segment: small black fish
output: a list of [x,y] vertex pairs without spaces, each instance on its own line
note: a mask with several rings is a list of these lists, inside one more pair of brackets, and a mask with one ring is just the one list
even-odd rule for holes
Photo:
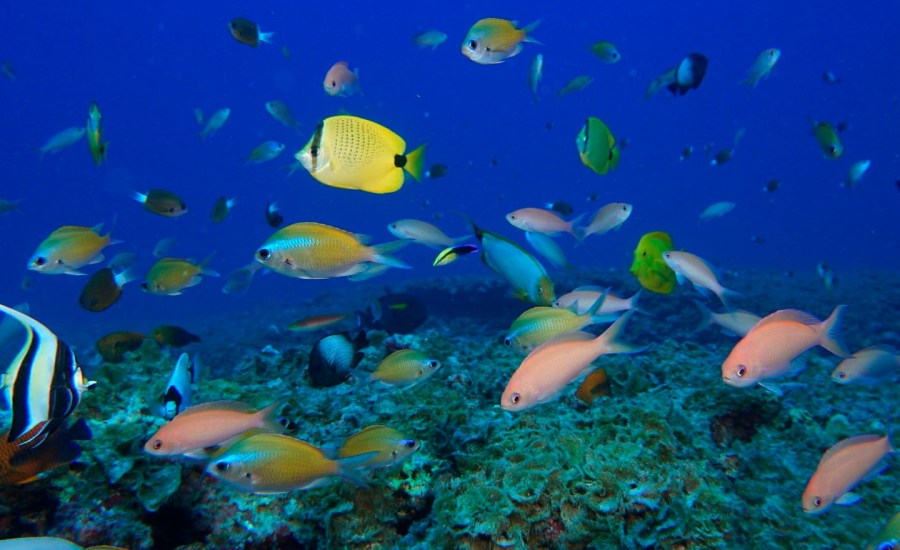
[[717,152],[713,159],[709,162],[711,166],[719,166],[724,164],[728,162],[733,158],[734,152],[734,148],[730,148],[726,149],[723,149]]
[[218,224],[225,220],[229,214],[231,209],[236,202],[235,199],[229,199],[225,196],[221,196],[216,201],[212,209],[210,216],[214,223]]
[[446,175],[448,169],[448,165],[437,163],[431,166],[425,173],[425,177],[432,179],[437,179],[442,177]]
[[547,202],[545,207],[556,212],[563,216],[567,216],[571,215],[574,211],[574,207],[570,204],[564,201]]
[[689,90],[698,88],[704,79],[707,70],[708,60],[704,55],[696,53],[691,53],[681,61],[674,71],[674,81],[668,84],[667,89],[674,95],[685,95]]
[[265,212],[265,217],[267,222],[271,227],[276,228],[280,226],[284,221],[283,216],[278,212],[277,207],[277,202],[272,202],[267,205]]
[[682,161],[686,160],[690,158],[693,152],[693,146],[686,146],[682,151],[679,157],[679,160]]
[[107,267],[96,272],[90,277],[82,290],[79,300],[80,306],[87,311],[98,312],[106,310],[118,301],[122,294],[122,288],[127,282],[134,280],[135,276],[127,270],[116,274],[111,268]]
[[781,184],[780,180],[776,179],[772,179],[767,182],[763,190],[770,193],[774,193],[779,189]]
[[179,348],[189,344],[201,341],[200,337],[178,326],[171,326],[164,325],[154,328],[151,332],[151,337],[161,346]]
[[313,387],[321,388],[336,386],[346,381],[363,356],[360,350],[369,344],[364,331],[360,331],[352,341],[347,333],[338,333],[323,337],[314,344],[309,359],[308,371]]
[[255,48],[261,42],[270,43],[271,37],[274,33],[270,32],[266,33],[260,31],[259,26],[255,23],[243,17],[239,17],[232,20],[229,24],[229,29],[232,35],[237,41]]

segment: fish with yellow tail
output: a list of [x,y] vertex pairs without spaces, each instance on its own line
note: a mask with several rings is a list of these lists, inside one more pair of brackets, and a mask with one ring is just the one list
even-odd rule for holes
[[887,456],[897,452],[888,435],[880,436],[872,434],[866,434],[848,438],[837,443],[824,453],[815,471],[809,480],[801,498],[804,512],[811,514],[819,514],[825,511],[833,504],[852,505],[862,498],[851,492],[859,483],[881,472],[887,466],[884,462]]
[[587,374],[591,369],[591,363],[602,355],[621,353],[636,353],[646,349],[624,345],[616,340],[634,311],[629,311],[621,317],[600,336],[596,336],[583,332],[573,332],[558,336],[539,346],[526,357],[512,376],[502,394],[500,404],[503,409],[516,412],[526,410],[538,405],[557,399],[567,385]]
[[618,166],[620,155],[620,151],[615,138],[610,130],[603,121],[595,117],[589,117],[586,121],[576,138],[576,145],[583,164],[598,174],[603,175]]
[[481,245],[482,253],[482,260],[486,266],[505,279],[513,288],[513,293],[517,298],[539,305],[549,305],[556,297],[553,283],[542,264],[532,255],[510,240],[498,234],[480,228],[469,220],[474,234]]
[[45,274],[51,274],[86,275],[78,269],[84,266],[96,264],[102,262],[104,258],[102,251],[106,246],[120,242],[112,240],[110,232],[104,235],[99,234],[103,224],[99,224],[92,228],[80,226],[64,226],[55,230],[43,241],[39,245],[28,262],[28,269],[34,271]]
[[206,267],[212,257],[210,256],[197,265],[190,260],[175,258],[161,258],[149,270],[145,278],[145,282],[141,284],[141,288],[145,291],[152,294],[172,296],[179,295],[186,289],[198,285],[202,280],[202,276],[219,277],[218,273]]
[[387,385],[399,388],[408,388],[418,384],[430,378],[440,367],[441,362],[420,351],[409,349],[402,349],[394,352],[384,358],[369,376],[370,380],[377,381]]
[[407,172],[419,182],[423,178],[425,144],[406,154],[406,141],[388,128],[369,120],[349,115],[340,115],[327,118],[320,122],[309,142],[294,156],[315,180],[326,185],[339,188],[359,190],[379,194],[395,192],[401,188]]
[[392,466],[402,461],[420,448],[420,444],[417,440],[406,437],[396,429],[383,425],[373,425],[367,427],[346,439],[339,450],[338,454],[339,458],[350,458],[356,456],[366,455],[370,457],[356,466],[358,468],[375,468]]
[[779,310],[763,318],[736,344],[722,365],[721,369],[723,381],[727,384],[736,387],[746,387],[757,384],[777,394],[782,393],[768,381],[799,370],[801,366],[792,364],[799,355],[808,349],[817,345],[840,357],[850,357],[839,334],[841,314],[846,306],[841,305],[836,307],[828,319],[822,321],[807,313],[797,310]]
[[693,284],[697,291],[705,295],[712,292],[720,299],[725,307],[729,307],[725,297],[739,295],[739,293],[726,288],[718,281],[718,277],[705,260],[691,253],[680,251],[667,251],[662,254],[663,260],[675,273],[680,285],[686,280]]
[[95,165],[101,164],[106,158],[108,142],[103,141],[102,116],[96,101],[92,101],[89,108],[89,112],[85,130],[90,151]]
[[540,19],[520,29],[515,21],[498,18],[486,18],[478,21],[469,30],[461,46],[462,54],[473,61],[480,64],[495,64],[500,63],[520,53],[523,48],[523,43],[541,44],[530,35],[539,24]]
[[395,241],[369,247],[360,241],[358,236],[338,228],[314,222],[301,222],[284,227],[268,238],[256,252],[256,260],[264,266],[282,275],[306,279],[320,279],[361,275],[381,265],[406,269],[411,267],[404,262],[388,254],[406,245],[408,241]]
[[308,443],[286,435],[252,431],[237,438],[235,442],[213,455],[206,468],[207,472],[236,489],[257,494],[278,494],[296,490],[304,490],[320,486],[333,477],[341,477],[349,480],[361,487],[367,487],[365,481],[350,470],[376,453],[334,460],[328,458],[322,450]]

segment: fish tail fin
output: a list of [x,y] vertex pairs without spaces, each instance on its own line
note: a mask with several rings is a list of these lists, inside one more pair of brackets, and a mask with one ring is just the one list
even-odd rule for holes
[[723,288],[721,293],[718,296],[723,305],[728,312],[732,312],[735,309],[731,303],[731,299],[737,297],[744,296],[740,292],[725,288]]
[[585,238],[584,232],[585,234],[586,227],[578,225],[588,213],[586,212],[579,215],[573,219],[569,223],[569,233],[573,235],[579,243]]
[[373,256],[371,261],[392,267],[404,269],[411,269],[410,265],[403,261],[390,255],[392,253],[405,247],[411,241],[403,240],[398,240],[373,246]]
[[521,29],[524,34],[524,42],[542,45],[542,43],[536,39],[529,35],[538,27],[542,20],[539,19],[527,25]]
[[213,277],[218,277],[221,275],[214,270],[212,270],[207,267],[217,252],[211,252],[205,259],[200,262],[197,266],[200,270],[201,274]]
[[406,163],[403,168],[414,177],[417,181],[421,181],[424,173],[424,154],[427,144],[423,144],[406,155]]
[[851,356],[846,347],[840,334],[840,329],[841,317],[846,305],[838,305],[827,319],[822,323],[820,340],[819,345],[834,354],[844,358]]
[[285,427],[280,418],[278,412],[285,403],[285,399],[279,399],[272,404],[256,413],[260,417],[261,421],[262,427],[275,433],[282,433],[285,431]]
[[364,467],[371,459],[378,455],[378,451],[373,451],[368,453],[342,458],[336,459],[337,467],[337,475],[349,481],[355,485],[364,489],[369,488],[369,485],[361,475],[351,470],[354,468]]
[[594,340],[598,342],[602,342],[607,353],[637,353],[645,350],[648,346],[637,347],[621,343],[616,339],[620,334],[633,314],[634,310],[629,310],[617,320],[603,333]]
[[272,32],[258,32],[258,38],[260,42],[263,42],[269,44],[273,44],[272,39],[275,33],[274,31]]
[[711,325],[713,321],[712,318],[712,311],[708,308],[701,302],[697,300],[693,300],[694,303],[700,311],[701,315],[701,320],[697,325],[692,332],[692,334],[699,332],[705,329]]

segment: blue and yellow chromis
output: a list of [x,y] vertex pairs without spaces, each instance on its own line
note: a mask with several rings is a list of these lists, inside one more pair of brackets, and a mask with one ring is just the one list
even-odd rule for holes
[[256,258],[259,263],[280,274],[292,277],[307,279],[318,279],[357,276],[381,266],[401,268],[410,268],[406,263],[388,254],[406,245],[408,241],[396,241],[374,246],[368,246],[360,242],[358,236],[338,228],[314,222],[301,222],[284,227],[268,238],[256,252]]
[[406,171],[418,181],[422,179],[425,144],[406,154],[406,143],[401,137],[382,125],[366,119],[347,115],[340,115],[327,118],[318,125],[314,134],[306,145],[295,157],[316,181],[333,187],[358,190],[379,194],[395,192],[402,187]]
[[370,375],[370,380],[377,381],[390,386],[401,388],[408,388],[418,384],[432,376],[441,366],[441,362],[419,351],[410,349],[402,349],[394,352],[384,358]]
[[598,174],[602,175],[617,167],[620,154],[615,138],[610,130],[603,121],[595,117],[589,117],[580,131],[576,139],[576,143],[582,163]]
[[108,142],[103,141],[102,116],[96,101],[92,101],[89,108],[89,112],[85,129],[86,131],[89,148],[94,162],[97,165],[101,164],[106,158]]
[[218,273],[206,267],[212,256],[197,264],[189,260],[174,258],[163,258],[159,260],[151,267],[146,276],[145,281],[140,287],[147,292],[153,294],[173,296],[182,294],[182,290],[198,285],[202,279],[202,275],[218,277]]
[[28,269],[34,271],[45,274],[55,274],[86,275],[78,269],[84,266],[96,264],[102,262],[104,258],[102,251],[106,246],[120,242],[111,240],[110,232],[104,235],[99,234],[102,224],[92,228],[79,226],[63,226],[52,232],[37,248],[29,260]]
[[339,458],[348,458],[356,456],[366,455],[370,457],[355,467],[361,468],[365,467],[370,468],[388,467],[397,464],[416,451],[420,446],[419,442],[405,436],[396,429],[383,425],[373,425],[367,427],[346,439],[338,452]]
[[520,29],[515,21],[497,18],[486,18],[478,21],[469,30],[461,46],[462,54],[478,64],[494,64],[502,62],[516,55],[522,50],[524,42],[541,44],[529,34],[539,25],[540,19]]

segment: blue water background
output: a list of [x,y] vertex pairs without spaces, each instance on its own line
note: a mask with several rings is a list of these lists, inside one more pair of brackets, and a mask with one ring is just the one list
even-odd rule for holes
[[[900,5],[892,2],[567,2],[389,3],[283,2],[8,2],[0,6],[5,28],[0,53],[17,70],[17,81],[0,80],[4,144],[0,151],[0,198],[23,200],[21,214],[1,217],[0,303],[31,302],[34,314],[52,327],[96,326],[98,332],[122,329],[147,330],[154,325],[267,304],[293,304],[351,282],[294,280],[274,274],[259,277],[245,296],[222,295],[223,279],[207,279],[178,298],[148,295],[131,282],[121,302],[100,315],[81,311],[76,301],[85,277],[32,275],[29,290],[20,289],[26,262],[40,241],[58,226],[116,222],[113,236],[124,241],[105,252],[138,251],[142,274],[153,263],[152,248],[161,237],[179,240],[171,255],[201,259],[215,252],[211,267],[225,274],[252,261],[254,251],[273,231],[262,218],[266,203],[277,198],[287,222],[318,221],[373,236],[374,243],[392,240],[385,226],[396,218],[413,217],[434,221],[453,236],[468,230],[454,211],[466,212],[484,227],[525,242],[502,216],[514,209],[564,199],[585,213],[613,200],[633,203],[635,213],[620,231],[592,239],[575,250],[568,235],[560,240],[576,265],[627,269],[636,240],[647,231],[667,230],[682,247],[730,270],[759,266],[811,271],[823,259],[841,271],[900,267],[898,95],[900,88],[896,33]],[[407,184],[398,193],[382,196],[325,187],[302,170],[285,180],[289,154],[263,165],[244,165],[244,157],[262,140],[277,139],[295,153],[309,138],[317,121],[342,110],[386,125],[405,138],[410,148],[428,142],[427,163],[444,162],[450,169],[445,179]],[[459,47],[469,27],[481,17],[505,17],[524,23],[544,19],[533,35],[544,45],[526,44],[522,54],[496,66],[480,66],[461,56]],[[602,118],[618,138],[629,138],[618,170],[600,177],[579,163],[574,140],[587,115]],[[35,149],[59,129],[83,124],[91,99],[100,103],[109,147],[107,164],[94,167],[85,142],[41,160]],[[706,82],[683,97],[643,97],[647,84],[692,51],[710,59]],[[440,274],[489,273],[475,258],[438,270],[430,267],[433,251],[411,246],[400,253],[416,269],[389,272],[378,281],[385,283]],[[146,213],[129,193],[152,188],[167,188],[184,196],[191,213],[176,220]],[[358,69],[364,96],[332,99],[321,90],[324,73],[339,59]],[[850,124],[842,138],[847,151],[839,160],[825,160],[809,130],[809,118]],[[233,41],[226,24],[235,16],[248,17],[275,34],[274,43],[254,49]],[[759,52],[774,46],[783,54],[771,77],[752,90],[738,84]],[[202,142],[191,110],[199,106],[207,114],[229,106],[233,116],[218,134]],[[711,168],[702,146],[728,147],[739,128],[747,130],[731,163]],[[532,57],[539,52],[546,58],[540,102],[534,105],[526,81]],[[283,99],[301,124],[297,135],[265,112],[265,101]],[[614,41],[624,56],[620,63],[606,66],[588,51],[600,39]],[[872,159],[871,169],[855,190],[838,187],[853,161]],[[413,34],[435,28],[448,33],[448,41],[433,51],[412,46]],[[724,200],[738,203],[728,216],[699,225],[696,216],[710,203]],[[230,219],[216,226],[208,211],[220,195],[238,198]],[[581,73],[596,79],[586,90],[561,98],[555,91]],[[773,177],[782,180],[781,190],[767,195],[761,189]],[[829,69],[844,81],[829,87],[821,79]],[[695,157],[680,163],[679,152],[693,144]],[[282,45],[293,53],[289,61],[281,56]]]

